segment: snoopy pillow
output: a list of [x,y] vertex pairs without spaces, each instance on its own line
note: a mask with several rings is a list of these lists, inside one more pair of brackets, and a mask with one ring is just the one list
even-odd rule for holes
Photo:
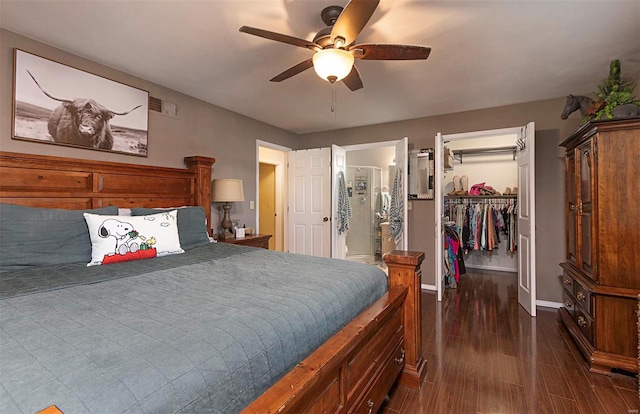
[[185,253],[180,244],[177,223],[177,210],[172,210],[164,212],[145,216],[108,216],[83,213],[88,227],[92,246],[92,258],[88,266],[106,264],[157,257],[174,254]]

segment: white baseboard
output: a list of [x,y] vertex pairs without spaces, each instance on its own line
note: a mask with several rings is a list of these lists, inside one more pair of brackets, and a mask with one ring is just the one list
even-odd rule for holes
[[553,308],[557,309],[565,305],[561,304],[563,303],[557,302],[545,301],[541,300],[536,300],[536,306],[544,307]]
[[[564,306],[562,303],[558,302],[551,302],[547,300],[536,300],[536,306],[540,306],[544,308],[548,308],[559,309]],[[420,285],[420,289],[423,290],[437,291],[438,290],[435,285],[427,285],[423,283],[423,284]]]
[[[565,305],[559,302],[555,302],[540,300],[536,300],[536,306],[551,308],[557,309]],[[421,290],[430,291],[437,291],[437,287],[434,285],[425,284],[421,284]]]
[[488,270],[493,271],[506,272],[513,273],[517,273],[517,269],[507,268],[495,266],[477,265],[465,265],[466,268],[469,269]]

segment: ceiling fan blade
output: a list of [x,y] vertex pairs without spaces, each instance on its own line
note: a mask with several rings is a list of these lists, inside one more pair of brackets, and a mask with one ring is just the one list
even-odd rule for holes
[[360,44],[350,48],[351,51],[357,51],[361,49],[362,53],[354,53],[354,57],[365,60],[410,60],[427,59],[431,52],[431,48],[422,46],[385,44]]
[[350,0],[341,13],[335,23],[331,32],[331,42],[336,45],[336,39],[340,38],[344,39],[341,46],[345,46],[353,43],[355,39],[365,26],[371,17],[379,3],[379,0]]
[[355,91],[363,88],[363,83],[359,73],[357,69],[354,64],[351,71],[342,81],[351,91]]
[[312,42],[302,39],[286,35],[265,30],[246,26],[242,26],[239,30],[241,32],[276,41],[292,45],[317,51],[322,49],[320,46]]
[[298,74],[312,67],[313,67],[313,62],[311,58],[298,64],[288,69],[270,80],[272,82],[280,82]]

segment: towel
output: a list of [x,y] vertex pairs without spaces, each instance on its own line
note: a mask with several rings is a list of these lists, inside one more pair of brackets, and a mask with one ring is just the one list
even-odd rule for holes
[[348,196],[346,186],[344,174],[342,171],[340,171],[337,178],[338,182],[338,196],[337,207],[338,219],[337,226],[338,234],[340,235],[347,232],[349,229],[349,220],[352,215]]
[[401,168],[397,168],[396,171],[391,194],[391,198],[389,214],[389,241],[393,237],[396,243],[399,243],[402,236],[403,228],[403,192],[401,175]]
[[384,212],[388,212],[390,208],[391,198],[390,194],[387,191],[383,191],[381,194],[382,203],[381,206],[381,210]]

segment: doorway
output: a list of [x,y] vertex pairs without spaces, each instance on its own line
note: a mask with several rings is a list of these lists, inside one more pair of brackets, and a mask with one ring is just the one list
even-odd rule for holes
[[[436,204],[435,208],[436,228],[436,281],[438,300],[442,300],[442,295],[446,285],[452,286],[451,280],[452,274],[458,275],[460,263],[465,261],[463,252],[472,251],[473,268],[481,269],[518,272],[518,303],[533,316],[536,316],[535,269],[535,188],[534,153],[535,148],[534,123],[522,127],[448,135],[437,134],[435,151],[436,169]],[[494,243],[505,230],[506,243],[497,247],[505,252],[493,256]],[[496,225],[504,212],[507,227],[495,233],[494,216]],[[464,194],[464,190],[471,190],[474,183],[482,186],[484,190],[479,193]],[[448,154],[447,170],[445,169],[444,150],[445,145],[451,148]],[[513,192],[512,187],[517,187],[516,195],[504,194]],[[444,255],[445,243],[449,253]],[[457,253],[450,250],[459,246]],[[493,180],[494,186],[487,176]],[[468,166],[461,167],[466,162]]]
[[[264,234],[271,234],[272,236],[269,242],[269,248],[278,251],[287,251],[288,245],[285,235],[287,230],[286,207],[287,188],[286,184],[287,154],[292,149],[264,141],[256,140],[256,191],[256,232]],[[268,175],[273,174],[273,186],[264,190],[266,194],[262,194],[261,184],[263,180],[261,171]],[[273,208],[272,212],[264,214],[263,208],[269,209]],[[270,202],[273,207],[262,206]],[[271,167],[262,167],[263,164]]]
[[[259,163],[259,215],[260,231],[264,234],[275,234],[277,213],[276,215],[275,202],[276,198],[275,194],[276,184],[276,165],[264,163]],[[275,241],[272,236],[269,241],[269,249],[274,251],[275,245]]]
[[[407,191],[408,185],[408,137],[396,141],[388,141],[354,145],[342,147],[333,146],[334,151],[340,151],[344,156],[345,161],[342,170],[345,174],[347,191],[350,195],[349,202],[352,210],[349,231],[341,236],[337,236],[337,227],[333,225],[333,238],[332,257],[382,265],[383,254],[394,249],[408,250],[408,224],[406,219],[408,215]],[[397,188],[396,196],[391,195],[395,183]],[[338,217],[335,210],[332,217]],[[348,248],[348,238],[352,246]],[[387,202],[384,209],[383,199]],[[394,237],[393,228],[397,231]],[[363,211],[353,211],[359,209]]]
[[395,145],[389,146],[346,150],[346,170],[345,175],[352,215],[350,222],[350,228],[346,237],[346,259],[373,264],[382,264],[382,256],[387,252],[395,249],[395,242],[388,242],[388,234],[391,184],[393,181],[396,169],[395,160]]

